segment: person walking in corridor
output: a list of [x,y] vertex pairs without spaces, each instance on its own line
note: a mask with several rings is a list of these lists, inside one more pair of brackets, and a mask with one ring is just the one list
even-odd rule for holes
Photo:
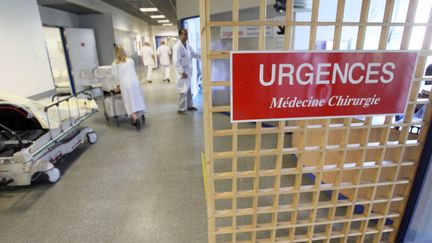
[[161,41],[160,45],[157,50],[157,55],[159,62],[159,64],[164,74],[164,78],[163,81],[167,81],[169,84],[170,80],[170,72],[169,72],[171,56],[171,51],[169,47],[165,45],[165,41]]
[[121,91],[122,97],[127,114],[131,117],[131,124],[135,126],[137,129],[141,129],[141,123],[139,119],[139,113],[146,112],[147,109],[145,104],[143,92],[142,91],[136,74],[134,61],[131,58],[127,57],[125,50],[120,46],[115,46],[115,59],[112,64],[112,72],[114,76],[119,82],[119,87]]
[[188,33],[186,29],[182,28],[179,31],[179,40],[176,44],[174,48],[174,64],[176,69],[177,75],[177,80],[176,87],[179,94],[178,107],[178,114],[187,114],[187,111],[195,111],[198,109],[193,106],[191,87],[192,63],[192,58],[200,59],[200,55],[196,54],[195,52],[187,42],[188,38]]
[[142,49],[142,57],[144,66],[147,72],[147,82],[152,83],[152,76],[153,68],[155,64],[154,52],[150,45],[150,43],[146,42],[145,43]]

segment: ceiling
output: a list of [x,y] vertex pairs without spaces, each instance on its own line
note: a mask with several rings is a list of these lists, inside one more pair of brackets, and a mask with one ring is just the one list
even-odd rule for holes
[[72,3],[62,0],[37,0],[38,4],[43,6],[60,10],[65,11],[67,12],[81,15],[82,14],[97,14],[101,12],[99,12],[89,8],[83,7],[83,6]]
[[[150,18],[150,15],[165,15],[166,19],[170,20],[173,25],[177,25],[176,4],[176,0],[102,0],[102,1],[122,10],[126,12],[147,22],[152,25],[163,25],[158,23],[156,19]],[[150,7],[155,7],[160,11],[156,12],[148,12],[144,13],[139,10],[141,8],[147,8]]]

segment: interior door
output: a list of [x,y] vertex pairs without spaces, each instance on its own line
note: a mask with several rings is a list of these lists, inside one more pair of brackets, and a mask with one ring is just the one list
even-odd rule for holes
[[85,69],[92,70],[98,66],[98,58],[97,54],[95,38],[93,29],[71,28],[65,28],[65,36],[69,55],[70,59],[73,78],[74,82],[75,92],[83,91],[83,85],[88,81],[81,77],[81,71]]
[[62,41],[61,32],[60,28],[52,27],[43,27],[43,30],[49,58],[51,70],[57,94],[70,94],[72,89],[71,88],[71,83],[69,75],[64,46]]

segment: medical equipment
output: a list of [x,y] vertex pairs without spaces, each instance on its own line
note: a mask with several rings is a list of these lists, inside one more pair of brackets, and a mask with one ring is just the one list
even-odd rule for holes
[[56,183],[60,178],[60,171],[54,165],[61,157],[75,150],[86,139],[91,145],[97,142],[97,136],[93,129],[86,127],[80,127],[80,124],[93,114],[98,111],[98,107],[92,96],[90,90],[84,90],[75,95],[60,99],[47,105],[42,104],[31,100],[0,92],[0,185],[17,186],[29,185],[43,173],[48,174],[48,180],[52,183]]
[[[118,83],[114,77],[112,73],[111,66],[99,66],[95,71],[95,75],[100,81],[103,93],[103,102],[104,114],[107,122],[109,122],[110,118],[114,118],[117,128],[120,124],[119,117],[123,116],[126,117],[128,116],[122,98],[121,92],[117,87]],[[144,113],[141,114],[142,124],[143,126],[146,120]]]
[[92,94],[94,98],[102,96],[101,89],[101,85],[100,80],[97,76],[97,72],[98,68],[95,68],[91,69],[81,69],[79,76],[80,82],[84,89],[91,89]]
[[54,69],[53,67],[52,71],[53,79],[54,79],[54,83],[57,95],[62,96],[66,96],[70,95],[72,91],[71,88],[71,84],[69,80],[69,74],[67,70],[64,70],[61,74],[60,70]]

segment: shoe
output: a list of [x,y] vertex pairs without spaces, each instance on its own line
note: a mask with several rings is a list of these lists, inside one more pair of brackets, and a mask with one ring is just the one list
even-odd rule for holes
[[152,81],[151,80],[147,80],[148,83],[152,83]]
[[177,112],[178,114],[187,115],[188,113],[189,112],[185,111],[178,110]]
[[135,123],[135,126],[138,131],[142,130],[141,129],[141,122],[138,118]]
[[197,111],[199,110],[195,107],[190,107],[186,110],[191,111]]
[[167,82],[170,83],[170,79],[167,79]]

